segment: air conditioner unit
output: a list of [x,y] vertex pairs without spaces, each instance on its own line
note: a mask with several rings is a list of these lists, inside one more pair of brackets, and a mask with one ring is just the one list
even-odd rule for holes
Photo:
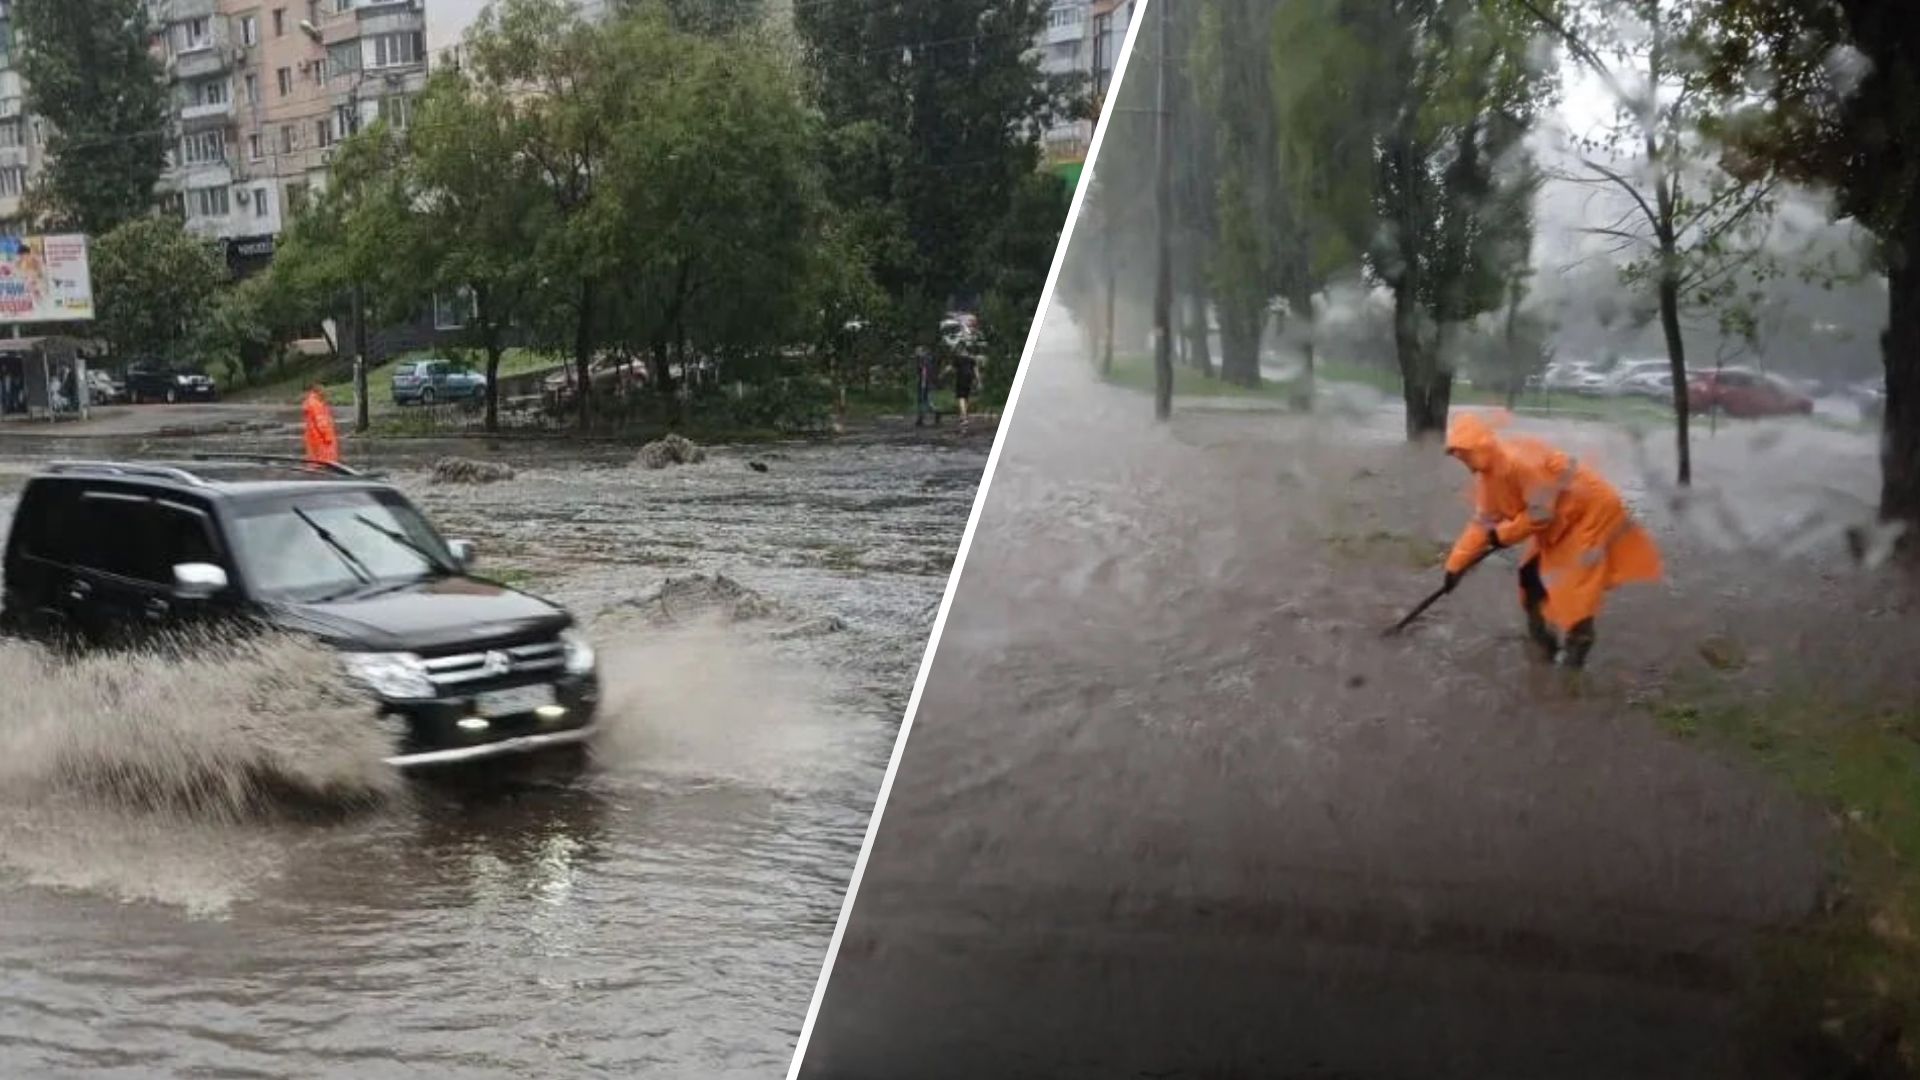
[[237,200],[240,205],[247,205],[251,202],[252,198],[250,190],[246,188],[239,188],[236,192],[236,196]]

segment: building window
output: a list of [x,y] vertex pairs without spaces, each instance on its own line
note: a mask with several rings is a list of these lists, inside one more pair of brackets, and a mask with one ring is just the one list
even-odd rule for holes
[[402,95],[380,98],[378,105],[378,118],[393,129],[404,130],[410,126],[413,110],[413,98]]
[[283,66],[277,70],[278,83],[280,96],[284,98],[293,95],[293,76],[292,69]]
[[329,71],[332,78],[342,78],[349,77],[360,70],[362,54],[361,43],[357,40],[335,44],[329,51]]
[[201,17],[187,20],[181,24],[180,43],[179,51],[183,53],[207,48],[212,44],[209,18]]
[[257,17],[249,15],[241,19],[242,42],[246,46],[251,47],[259,45],[259,29]]
[[225,132],[218,129],[186,136],[182,144],[182,161],[187,164],[205,164],[225,161]]
[[214,79],[197,85],[195,95],[197,105],[223,105],[229,103],[230,89],[228,81],[224,79]]
[[320,0],[307,0],[307,22],[317,27],[321,19],[321,7]]
[[245,101],[249,104],[257,104],[260,100],[258,75],[253,73],[249,73],[244,76],[244,85]]
[[376,69],[418,63],[423,57],[422,36],[416,33],[392,33],[373,36],[371,40],[372,52],[372,62],[370,66]]
[[273,13],[273,21],[275,38],[285,36],[285,8],[275,9]]
[[296,143],[296,129],[291,125],[283,125],[280,129],[280,152],[283,156],[293,154]]
[[255,187],[253,194],[255,218],[266,218],[270,216],[269,189],[265,187]]
[[323,148],[332,145],[333,140],[332,133],[332,123],[328,120],[323,119],[315,122],[316,145]]
[[7,120],[0,120],[0,148],[15,148],[24,145],[25,135],[25,128],[22,118],[15,117]]
[[309,188],[306,182],[294,182],[288,184],[286,188],[286,204],[289,214],[297,215],[303,211],[307,205]]
[[190,198],[189,205],[193,215],[199,217],[226,217],[230,210],[229,191],[223,186],[193,189],[189,194]]
[[359,118],[355,105],[338,106],[335,111],[334,128],[339,139],[345,139],[357,133],[359,128]]
[[251,161],[259,161],[263,159],[264,155],[261,135],[257,131],[247,135],[248,154]]
[[0,197],[12,198],[21,196],[25,192],[27,185],[27,169],[22,166],[0,169]]

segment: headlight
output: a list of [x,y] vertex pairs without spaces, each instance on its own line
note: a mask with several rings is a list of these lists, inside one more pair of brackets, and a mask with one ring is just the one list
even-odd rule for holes
[[560,635],[565,651],[565,669],[568,674],[578,676],[594,673],[597,661],[595,650],[584,637],[575,631],[569,630]]
[[341,657],[349,674],[382,698],[391,700],[432,698],[436,691],[419,657],[408,653],[347,653]]

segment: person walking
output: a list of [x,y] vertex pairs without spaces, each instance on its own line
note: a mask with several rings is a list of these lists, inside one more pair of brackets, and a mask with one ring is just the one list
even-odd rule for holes
[[932,398],[937,384],[938,369],[935,358],[931,350],[925,346],[920,346],[915,351],[917,391],[916,427],[924,426],[927,416],[932,415],[937,426],[938,416],[934,409]]
[[311,385],[303,405],[305,421],[305,455],[308,461],[323,464],[336,464],[340,461],[336,431],[331,408],[326,399],[323,387],[317,381]]
[[956,353],[954,361],[955,392],[960,420],[960,429],[963,433],[968,429],[970,400],[974,393],[977,370],[977,362],[973,356],[962,351]]
[[1473,473],[1475,512],[1447,558],[1443,588],[1451,593],[1467,570],[1487,552],[1527,542],[1529,547],[1519,572],[1520,598],[1534,657],[1578,670],[1583,668],[1596,639],[1595,622],[1607,592],[1622,584],[1658,580],[1662,572],[1661,556],[1650,535],[1632,517],[1616,489],[1597,472],[1537,438],[1500,438],[1486,421],[1471,413],[1457,414],[1449,429],[1445,450]]

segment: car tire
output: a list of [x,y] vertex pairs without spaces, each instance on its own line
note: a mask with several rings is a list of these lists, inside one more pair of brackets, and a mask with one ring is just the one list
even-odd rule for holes
[[178,400],[177,390],[170,389],[166,392],[165,401],[168,405],[177,404]]
[[424,407],[433,407],[435,395],[432,389],[426,389],[421,392],[418,398],[419,404]]

